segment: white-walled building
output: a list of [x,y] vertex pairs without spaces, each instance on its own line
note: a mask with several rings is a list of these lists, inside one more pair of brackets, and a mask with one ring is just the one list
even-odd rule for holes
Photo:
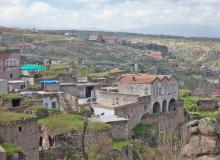
[[7,94],[8,90],[7,92],[7,80],[1,79],[0,80],[0,94]]
[[8,84],[9,92],[16,92],[25,91],[27,88],[27,82],[22,80],[10,80],[12,81],[8,81]]

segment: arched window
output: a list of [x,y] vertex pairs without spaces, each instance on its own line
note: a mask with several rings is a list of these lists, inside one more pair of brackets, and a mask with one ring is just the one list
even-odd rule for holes
[[160,103],[159,102],[155,102],[153,106],[153,114],[161,113],[160,112]]

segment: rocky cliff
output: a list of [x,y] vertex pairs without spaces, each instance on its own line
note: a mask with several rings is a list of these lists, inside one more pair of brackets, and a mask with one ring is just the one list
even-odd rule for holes
[[186,126],[185,132],[183,132],[183,136],[186,141],[186,145],[184,146],[182,150],[182,154],[183,160],[220,160],[220,121],[216,119],[212,118],[203,118],[205,119],[190,121],[192,122],[187,123]]

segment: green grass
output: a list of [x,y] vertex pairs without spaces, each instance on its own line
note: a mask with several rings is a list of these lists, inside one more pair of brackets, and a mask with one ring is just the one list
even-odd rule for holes
[[187,112],[196,111],[198,110],[197,102],[199,99],[199,97],[193,96],[187,96],[183,98],[184,106],[184,107]]
[[70,66],[67,64],[52,64],[50,68],[52,70],[56,70],[68,68]]
[[147,124],[140,123],[136,125],[137,126],[133,128],[133,131],[135,135],[139,135],[144,133],[146,130],[154,128],[152,126]]
[[0,112],[0,123],[7,123],[18,120],[22,120],[24,119],[33,117],[33,116],[26,114],[17,113],[11,112]]
[[[39,123],[46,125],[51,132],[55,134],[58,134],[68,132],[74,129],[82,129],[83,127],[83,117],[79,116],[80,115],[68,114],[58,114],[56,115],[52,115],[48,117],[44,118],[40,120],[39,119]],[[110,127],[110,125],[104,123],[94,122],[89,122],[88,129],[89,130],[93,130],[97,131],[107,129],[111,128]]]
[[4,148],[7,154],[7,155],[11,156],[9,155],[14,155],[16,153],[22,152],[22,149],[18,146],[14,144],[6,143],[2,141],[0,141],[0,145]]
[[113,141],[112,145],[113,149],[121,150],[121,149],[129,144],[129,141],[125,139],[119,139],[117,140],[113,140]]
[[2,94],[1,93],[0,98],[5,101],[9,101],[13,99],[20,98],[21,96],[17,94]]
[[216,111],[212,112],[208,111],[205,111],[201,112],[190,112],[190,118],[193,119],[200,119],[208,117],[211,118],[218,118],[219,120],[220,116],[220,111]]

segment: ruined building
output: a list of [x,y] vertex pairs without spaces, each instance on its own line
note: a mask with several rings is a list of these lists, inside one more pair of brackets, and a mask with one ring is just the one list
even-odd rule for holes
[[3,141],[7,143],[14,144],[20,147],[25,156],[25,159],[30,160],[39,160],[38,141],[38,123],[36,118],[31,117],[28,115],[15,113],[9,112],[0,112],[0,141]]

